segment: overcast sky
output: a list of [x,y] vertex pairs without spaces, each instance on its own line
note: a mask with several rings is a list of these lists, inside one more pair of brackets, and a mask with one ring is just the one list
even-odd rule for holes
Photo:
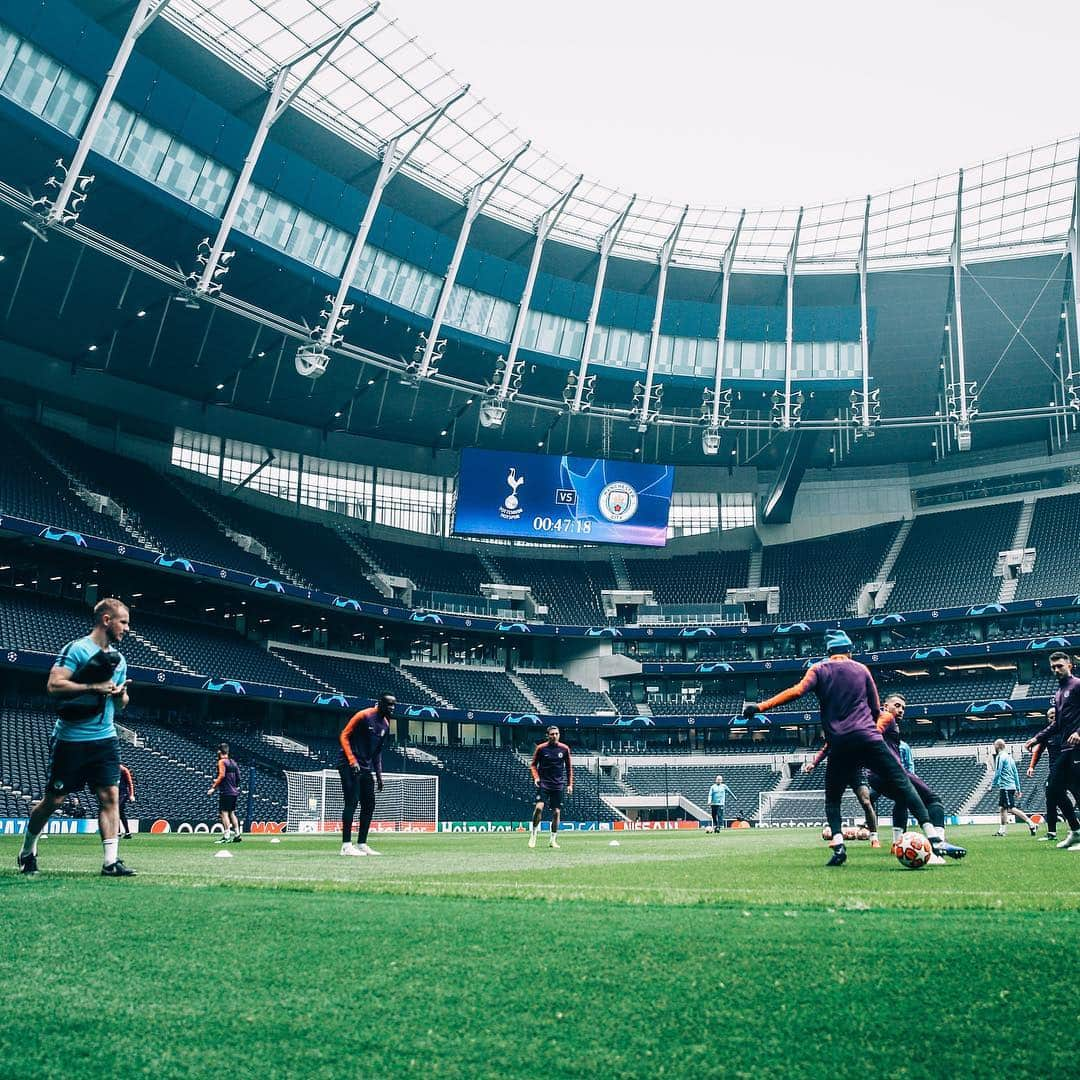
[[664,199],[738,207],[809,205],[874,192],[1076,133],[1080,126],[1080,1],[948,0],[889,3],[882,0],[755,0],[741,4],[702,0],[545,0],[384,0],[383,13],[396,17],[511,124],[572,169],[619,188]]

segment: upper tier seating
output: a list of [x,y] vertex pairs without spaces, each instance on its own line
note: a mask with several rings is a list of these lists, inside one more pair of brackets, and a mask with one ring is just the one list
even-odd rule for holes
[[132,543],[132,537],[113,519],[90,509],[70,488],[68,479],[10,426],[6,430],[4,452],[0,457],[0,512],[58,528],[126,543]]
[[1036,560],[1032,573],[1019,576],[1016,599],[1029,599],[1080,592],[1080,561],[1076,556],[1075,541],[1080,532],[1080,493],[1060,496],[1041,498],[1036,501],[1027,546],[1036,548]]
[[727,589],[747,587],[750,552],[744,551],[706,551],[691,555],[678,555],[666,558],[626,558],[625,562],[633,587],[640,589],[652,589],[657,603],[670,605],[687,604],[718,604],[724,602]]
[[534,597],[549,608],[548,621],[572,625],[603,625],[607,620],[602,606],[601,591],[617,588],[613,568],[608,560],[582,559],[578,561],[550,560],[499,555],[492,558],[507,584],[530,586]]
[[364,536],[361,541],[386,573],[407,578],[420,590],[480,596],[480,584],[489,578],[475,554],[428,548]]
[[[229,540],[209,516],[186,497],[182,486],[139,461],[87,446],[61,433],[45,428],[34,428],[34,437],[73,474],[79,476],[90,489],[113,498],[137,519],[138,527],[147,532],[167,556],[192,559],[264,577],[274,577],[278,574],[268,563]],[[132,537],[125,534],[123,539],[130,544]]]
[[853,611],[862,586],[873,580],[900,528],[900,521],[818,539],[766,546],[763,551],[761,586],[778,586],[780,590],[780,621],[817,619],[849,614]]
[[1001,580],[992,576],[997,554],[1011,546],[1021,510],[1020,501],[917,516],[897,560],[891,577],[897,584],[888,599],[887,608],[894,612],[991,603],[996,600]]

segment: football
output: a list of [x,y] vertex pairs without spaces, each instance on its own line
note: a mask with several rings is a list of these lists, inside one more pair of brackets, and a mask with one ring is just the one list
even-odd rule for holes
[[929,840],[921,833],[908,832],[903,834],[894,846],[893,850],[898,860],[903,867],[910,869],[918,869],[924,867],[928,862],[932,854],[932,850]]

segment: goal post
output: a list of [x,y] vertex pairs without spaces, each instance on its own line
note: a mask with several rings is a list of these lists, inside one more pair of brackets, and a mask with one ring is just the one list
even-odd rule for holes
[[[804,790],[798,791],[782,790],[778,791],[764,791],[759,794],[759,824],[763,826],[775,825],[804,826],[825,824],[824,790]],[[865,818],[862,806],[850,791],[846,791],[842,799],[841,806],[843,824],[850,825]]]
[[[376,804],[372,822],[372,831],[436,832],[438,827],[438,776],[406,773],[387,773],[383,775],[384,790],[376,793]],[[287,792],[287,832],[292,833],[312,833],[335,832],[341,828],[343,801],[340,776],[336,770],[297,772],[286,770]]]

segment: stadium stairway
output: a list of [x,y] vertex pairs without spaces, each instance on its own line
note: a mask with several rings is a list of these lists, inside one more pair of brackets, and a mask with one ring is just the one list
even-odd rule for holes
[[508,672],[508,676],[511,682],[521,693],[523,697],[532,707],[540,715],[552,714],[556,711],[539,698],[516,673]]
[[[1023,549],[1027,547],[1034,517],[1036,496],[1032,493],[1023,499],[1022,508],[1010,547],[1011,550]],[[1014,600],[1020,584],[1020,574],[1014,575],[1004,574],[997,599],[997,603],[1008,604]]]
[[494,584],[499,584],[503,585],[507,584],[500,570],[495,562],[490,557],[486,551],[477,550],[476,555],[478,560],[488,576],[488,582]]
[[[313,584],[286,563],[282,556],[271,548],[263,539],[240,531],[235,527],[235,523],[224,520],[215,510],[211,498],[201,498],[188,486],[182,487],[167,477],[173,488],[185,499],[196,506],[217,525],[219,531],[242,551],[250,551],[259,556],[284,580],[300,588],[312,588]],[[244,509],[242,504],[237,503],[237,510],[242,514]]]
[[189,675],[200,675],[201,673],[195,671],[184,663],[138,632],[129,628],[127,636],[133,638],[150,652],[161,659],[163,668],[178,670]]
[[388,599],[393,599],[393,590],[382,581],[388,575],[374,555],[363,543],[359,536],[344,526],[334,524],[334,531],[339,537],[360,559],[367,570],[364,576],[371,585],[379,594]]
[[410,671],[403,665],[393,665],[402,676],[412,684],[435,700],[445,708],[456,708],[457,706],[453,703],[430,687]]
[[629,590],[633,588],[632,581],[623,555],[619,552],[612,552],[609,556],[613,571],[616,583],[619,589],[625,590]]
[[[901,551],[912,529],[914,517],[903,519],[897,532],[880,565],[872,582],[865,583],[856,603],[856,614],[867,615],[873,610],[883,608],[896,583],[889,579]],[[873,585],[879,588],[872,589]]]
[[101,497],[106,498],[119,513],[118,524],[126,532],[141,546],[153,551],[166,552],[166,547],[159,538],[146,529],[136,513],[112,496],[94,492],[92,484],[73,467],[70,462],[62,459],[45,441],[38,437],[34,426],[18,424],[18,432],[33,448],[43,458],[67,480],[71,491],[95,513],[106,513],[101,504]]
[[763,564],[764,558],[764,550],[759,539],[755,538],[754,546],[751,551],[749,561],[746,588],[755,589],[761,586]]
[[974,812],[975,808],[991,789],[994,772],[993,768],[987,762],[985,774],[981,779],[975,789],[958,810],[958,815],[966,815]]
[[299,674],[304,676],[323,689],[336,693],[340,692],[338,688],[333,686],[329,683],[315,675],[303,667],[293,659],[279,651],[273,653],[274,655],[285,664]]

